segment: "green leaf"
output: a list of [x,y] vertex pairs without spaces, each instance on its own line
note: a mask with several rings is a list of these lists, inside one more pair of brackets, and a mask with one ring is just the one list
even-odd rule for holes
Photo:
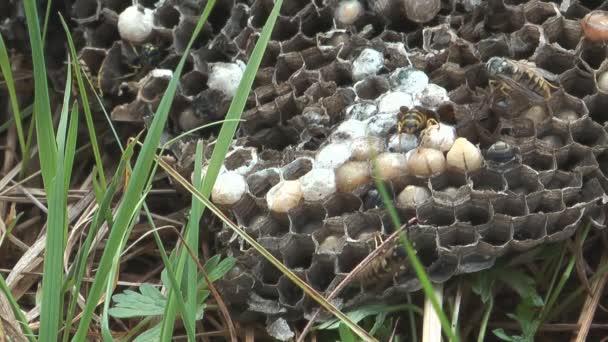
[[153,327],[145,331],[134,339],[133,342],[155,342],[160,341],[160,336],[161,326],[162,325],[158,324]]
[[112,317],[119,318],[126,318],[152,316],[159,316],[163,314],[166,301],[166,299],[159,290],[150,284],[144,283],[139,288],[140,293],[130,290],[125,290],[123,293],[114,295],[112,298],[116,305],[108,311]]
[[495,273],[501,281],[505,283],[518,293],[521,298],[528,301],[533,305],[539,307],[545,303],[542,298],[537,292],[535,284],[535,279],[520,271],[512,269],[505,269],[504,272],[495,272]]
[[513,342],[522,341],[521,337],[519,336],[512,336],[508,335],[501,327],[501,329],[497,329],[493,330],[493,333],[499,338],[504,341],[508,341]]
[[484,271],[476,274],[472,275],[473,283],[472,288],[473,292],[479,295],[481,300],[484,304],[488,303],[492,296],[492,288],[494,284],[495,279],[492,272]]
[[[355,323],[357,323],[367,317],[383,313],[387,313],[405,310],[411,310],[420,314],[423,312],[417,307],[412,305],[406,304],[390,306],[385,305],[381,304],[371,304],[352,311],[345,314]],[[328,321],[321,324],[316,328],[319,330],[331,330],[339,328],[341,321],[338,319],[332,319]]]
[[[236,258],[228,257],[218,263],[217,262],[220,256],[216,254],[214,257],[209,259],[209,261],[203,266],[207,274],[209,279],[212,283],[220,279],[228,272],[233,268],[236,263]],[[201,279],[202,283],[201,286],[207,287],[206,280],[204,277]],[[212,264],[209,263],[212,262]]]
[[339,326],[339,330],[340,338],[341,342],[356,342],[356,340],[355,336],[351,330],[348,326],[344,324],[340,324]]
[[0,71],[1,71],[8,90],[10,102],[12,107],[13,117],[16,126],[19,144],[23,156],[27,155],[25,136],[23,130],[18,99],[14,82],[7,49],[1,34],[0,35]]

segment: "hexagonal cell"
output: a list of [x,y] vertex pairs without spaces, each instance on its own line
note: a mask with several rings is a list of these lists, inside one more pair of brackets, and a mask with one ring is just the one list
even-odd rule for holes
[[306,269],[310,267],[312,260],[312,258],[315,248],[314,242],[310,236],[296,235],[290,235],[287,239],[287,241],[281,249],[281,254],[283,258],[285,265],[291,269]]
[[569,207],[584,205],[597,200],[604,196],[604,191],[598,179],[597,178],[593,178],[586,181],[580,189],[569,189],[568,191],[564,191],[563,199],[566,206]]
[[349,193],[335,193],[328,198],[323,204],[327,212],[327,216],[330,217],[340,216],[346,213],[349,213],[357,211],[361,208],[362,204],[361,200],[353,194]]
[[438,203],[446,205],[453,205],[467,200],[470,196],[470,192],[471,190],[465,175],[461,173],[452,171],[448,171],[436,176],[432,177],[429,182],[430,182],[433,199]]
[[542,173],[540,176],[540,180],[543,185],[545,189],[552,190],[556,190],[569,188],[582,186],[582,178],[580,173],[574,173],[559,170]]
[[314,161],[310,158],[298,158],[293,161],[282,168],[282,175],[285,180],[294,180],[298,179],[307,173],[312,170]]
[[580,48],[578,49],[580,58],[586,65],[592,69],[597,70],[605,59],[608,57],[608,50],[605,44],[597,42],[592,42],[588,40],[583,40]]
[[480,41],[476,44],[476,48],[481,58],[485,62],[490,58],[494,56],[502,56],[509,57],[510,55],[508,38],[504,34],[497,37],[487,38]]
[[539,182],[537,174],[534,170],[529,167],[523,165],[519,167],[509,171],[504,174],[508,187],[508,191],[517,194],[527,194],[542,190],[542,184]]
[[259,219],[252,220],[249,229],[253,229],[255,226],[260,232],[260,236],[281,237],[289,232],[289,225],[278,220],[270,215],[265,215],[258,218]]
[[279,169],[273,168],[268,168],[254,173],[247,176],[246,181],[248,185],[249,190],[252,195],[257,198],[262,199],[266,196],[267,192],[274,186],[280,182],[280,176]]
[[558,149],[562,147],[570,142],[570,134],[567,123],[562,121],[552,120],[541,124],[537,128],[537,139],[536,143],[541,146],[548,150]]
[[554,191],[548,190],[539,192],[526,196],[526,202],[528,206],[530,213],[539,213],[543,214],[555,212],[559,212],[565,208],[562,198],[562,191]]
[[487,229],[479,232],[480,236],[481,236],[480,241],[494,247],[499,248],[504,248],[512,240],[513,236],[513,231],[511,221],[510,219],[503,217],[495,217],[491,224],[489,224]]
[[256,272],[263,283],[267,285],[271,285],[278,284],[279,279],[282,275],[281,271],[278,270],[274,265],[264,258],[261,258],[260,262],[256,268]]
[[596,93],[597,91],[593,75],[590,73],[582,70],[576,67],[563,73],[560,77],[560,82],[565,91],[569,94],[582,99],[586,96],[591,95]]
[[359,98],[364,99],[372,100],[378,98],[382,94],[389,90],[390,86],[388,81],[385,77],[377,76],[369,77],[359,82],[355,86],[355,90]]
[[522,162],[526,165],[539,172],[543,171],[552,170],[555,168],[554,155],[540,150],[532,150],[522,156]]
[[304,294],[303,290],[290,280],[287,276],[283,275],[280,279],[278,284],[279,298],[280,303],[286,305],[291,306],[295,306],[304,298]]
[[581,39],[582,33],[582,29],[578,21],[565,19],[564,17],[559,16],[547,20],[542,26],[549,42],[558,44],[565,49],[574,50]]
[[479,200],[472,200],[456,207],[455,208],[455,214],[457,222],[464,222],[469,223],[474,226],[481,225],[488,223],[491,219],[493,214],[490,205],[487,201]]
[[[363,193],[360,197],[363,204],[363,210],[367,210],[375,208],[384,208],[385,204],[381,194],[377,188],[373,186]],[[392,202],[395,197],[394,192],[390,184],[385,184],[385,187],[388,192],[389,197]]]
[[346,240],[346,238],[343,233],[328,234],[324,234],[320,231],[313,234],[313,238],[317,241],[318,245],[316,253],[321,254],[329,254],[333,255],[338,254],[341,252]]
[[550,18],[559,15],[559,10],[555,4],[551,3],[547,3],[535,0],[524,3],[523,7],[524,15],[527,21],[527,22],[535,24],[540,25]]
[[451,250],[456,249],[453,247],[470,247],[474,245],[478,242],[478,238],[477,231],[471,225],[465,224],[458,224],[450,227],[442,228],[438,231],[439,247],[444,249]]
[[378,215],[368,213],[356,212],[344,215],[344,222],[346,229],[347,235],[350,239],[366,241],[373,237],[371,236],[376,233],[381,232],[382,224]]
[[455,215],[454,211],[452,207],[447,207],[439,205],[431,201],[431,202],[426,203],[417,208],[417,217],[420,223],[425,225],[440,226],[446,226],[450,225],[455,222]]
[[536,66],[557,75],[561,74],[574,67],[576,59],[576,57],[573,53],[551,45],[544,45],[536,52],[534,60]]
[[588,110],[584,102],[580,99],[566,93],[561,89],[554,93],[553,93],[548,103],[550,113],[553,118],[559,120],[567,122],[576,120],[588,114]]
[[322,292],[326,290],[334,278],[334,268],[335,262],[333,258],[327,257],[320,257],[315,260],[310,268],[306,272],[306,279],[309,284],[318,291]]
[[289,210],[288,215],[291,232],[302,234],[311,234],[315,231],[320,229],[323,225],[323,221],[327,214],[324,208],[321,204],[305,203]]
[[598,93],[590,97],[585,100],[585,103],[589,111],[589,116],[596,122],[604,126],[608,121],[608,110],[605,109],[608,108],[608,95],[602,93]]
[[548,215],[547,226],[547,235],[551,236],[551,235],[563,232],[566,227],[579,222],[583,214],[582,209],[578,208],[573,208],[571,209],[567,209],[561,213],[557,213]]
[[513,217],[518,216],[523,216],[527,214],[527,209],[525,201],[525,197],[522,193],[521,195],[501,195],[492,200],[491,202],[493,209],[495,215],[505,215]]
[[[294,52],[302,52],[307,51],[311,48],[316,47],[315,40],[305,36],[300,32],[299,32],[289,39],[285,41],[280,42],[283,53]],[[306,56],[302,56],[307,64],[306,68],[309,70],[318,69],[312,67],[317,65],[315,64],[306,62]],[[330,59],[329,57],[325,59]]]
[[514,218],[513,223],[513,227],[514,233],[513,237],[514,241],[525,241],[530,240],[533,242],[528,247],[539,244],[546,235],[546,224],[547,216],[543,214],[532,214],[522,217]]
[[513,52],[513,58],[517,60],[523,59],[527,59],[533,55],[535,51],[538,47],[540,43],[541,32],[537,26],[533,25],[526,24],[522,28],[510,35],[511,40],[510,45]]
[[500,192],[506,190],[506,182],[500,173],[486,168],[482,168],[468,174],[468,176],[472,184],[472,189],[476,191],[481,191]]
[[575,143],[561,149],[556,152],[556,160],[557,168],[565,171],[580,170],[584,175],[587,171],[597,167],[597,163],[590,148],[576,143]]
[[578,143],[585,146],[592,147],[601,146],[605,146],[608,142],[608,134],[603,127],[589,118],[579,120],[571,124],[570,129],[572,136],[573,140]]
[[522,147],[522,152],[525,152],[522,145],[529,144],[534,140],[535,134],[535,125],[532,120],[525,118],[519,118],[515,120],[501,120],[496,130],[499,136],[498,139],[506,142],[509,144]]
[[357,244],[347,243],[344,247],[341,254],[338,256],[338,260],[337,264],[339,273],[349,273],[369,254],[369,250],[362,244]]

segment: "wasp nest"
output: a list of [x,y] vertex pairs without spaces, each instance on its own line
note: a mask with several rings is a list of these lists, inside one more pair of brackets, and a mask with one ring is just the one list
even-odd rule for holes
[[[443,282],[455,275],[490,268],[498,256],[567,238],[585,221],[602,228],[608,178],[608,135],[606,131],[608,96],[608,51],[600,35],[584,38],[591,24],[580,26],[594,2],[570,1],[453,1],[307,1],[285,0],[246,106],[238,137],[212,194],[212,201],[228,212],[268,250],[318,291],[328,292],[374,248],[374,237],[395,231],[375,184],[376,178],[386,184],[403,223],[414,217],[418,223],[406,230],[433,282]],[[205,1],[163,1],[157,7],[112,1],[76,0],[73,11],[87,43],[80,56],[90,67],[104,93],[114,95],[114,120],[143,121],[154,111],[193,29]],[[223,0],[218,3],[189,57],[167,130],[171,135],[224,117],[258,34],[272,7],[273,0]],[[234,308],[243,314],[241,319],[299,320],[316,309],[315,303],[249,246],[223,228],[218,239],[242,263],[219,285]],[[421,286],[404,258],[383,286],[362,283],[354,284],[335,301],[342,309],[417,289]],[[192,159],[186,143],[175,157],[184,172],[191,170]],[[141,19],[142,25],[131,28],[120,20],[126,16]]]

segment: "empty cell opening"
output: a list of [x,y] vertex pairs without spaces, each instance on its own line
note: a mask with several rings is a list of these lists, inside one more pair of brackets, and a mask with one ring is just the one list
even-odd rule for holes
[[499,173],[486,169],[481,169],[474,172],[469,175],[473,185],[473,189],[479,191],[494,191],[496,192],[505,190],[505,181]]
[[296,180],[298,179],[307,173],[312,170],[313,164],[312,160],[308,158],[299,158],[286,165],[282,170],[283,178],[286,180]]
[[546,213],[557,212],[563,210],[565,206],[563,204],[561,192],[557,192],[547,191],[537,195],[533,195],[527,198],[527,202],[529,209],[530,213]]
[[564,73],[561,78],[561,83],[565,91],[569,94],[579,98],[583,98],[588,95],[594,94],[596,90],[594,82],[592,75],[577,68],[578,69],[572,69]]
[[605,125],[608,120],[608,96],[603,94],[598,94],[593,97],[587,101],[587,106],[589,110],[589,115],[593,120],[601,125]]
[[[304,53],[306,51],[310,48],[315,46],[315,41],[299,33],[295,35],[295,36],[288,40],[280,43],[281,48],[283,53],[292,52],[300,52]],[[310,68],[307,64],[307,70],[311,70],[314,68]]]
[[275,75],[274,76],[276,83],[282,83],[288,80],[291,75],[296,71],[302,67],[304,62],[299,54],[293,53],[289,53],[284,55],[279,56],[276,63]]
[[446,281],[454,275],[458,266],[458,257],[456,256],[443,255],[428,269],[429,277],[433,282],[441,282]]
[[247,166],[252,163],[253,159],[252,151],[249,149],[239,149],[230,153],[224,160],[224,164],[227,170],[234,170],[240,167]]
[[318,204],[305,204],[289,211],[288,215],[291,227],[291,231],[300,234],[311,234],[315,231],[319,230],[323,225],[323,221],[326,216],[325,208]]
[[608,177],[608,150],[604,150],[604,151],[597,155],[596,159],[599,165],[599,167],[604,176]]
[[545,174],[540,177],[541,182],[546,189],[551,190],[557,190],[569,187],[573,187],[579,185],[580,181],[574,173],[559,171],[558,171]]
[[434,191],[444,191],[449,188],[455,188],[457,189],[467,184],[465,175],[461,173],[453,172],[448,172],[442,174],[438,176],[432,177],[430,181],[431,187]]
[[546,217],[543,215],[535,215],[530,218],[514,224],[514,240],[520,241],[533,240],[537,240],[543,238],[545,234]]
[[592,10],[596,9],[602,5],[605,1],[601,0],[579,0],[580,4],[588,9]]
[[311,73],[300,72],[294,76],[291,80],[291,84],[293,85],[294,90],[294,94],[297,98],[303,95],[305,91],[318,81],[318,75]]
[[335,193],[324,203],[324,207],[325,207],[327,211],[328,217],[332,217],[339,216],[346,213],[350,213],[359,210],[362,204],[358,197],[352,194],[348,193]]
[[460,206],[455,208],[456,215],[456,219],[461,222],[467,222],[473,225],[478,225],[487,223],[490,219],[490,209],[488,204],[471,202]]
[[265,170],[259,171],[248,176],[246,180],[248,185],[249,190],[253,196],[260,198],[264,197],[269,190],[274,186],[280,182],[280,176],[278,170],[274,169],[267,169]]
[[580,204],[588,203],[592,201],[602,197],[604,193],[603,189],[597,178],[592,178],[584,183],[582,189],[575,191],[569,191],[564,193],[564,201],[566,206],[569,207]]
[[542,69],[546,70],[557,75],[561,74],[572,68],[576,59],[576,57],[572,54],[566,53],[547,46],[542,53],[539,54],[536,59],[536,65]]
[[354,269],[370,252],[363,246],[358,246],[347,244],[344,248],[342,252],[338,257],[338,267],[340,273],[348,273]]
[[439,232],[439,243],[441,247],[447,248],[461,246],[466,246],[474,244],[477,240],[477,236],[474,228],[472,227],[461,226],[456,228],[450,228],[443,230]]
[[282,274],[283,273],[279,270],[267,260],[264,259],[260,261],[259,272],[262,282],[267,285],[273,285],[277,284]]
[[571,131],[572,135],[574,141],[582,145],[592,147],[600,145],[604,145],[608,139],[607,134],[603,127],[597,123],[591,120],[581,120],[571,127]]
[[549,3],[535,2],[531,2],[529,6],[525,6],[524,11],[525,16],[527,21],[531,23],[539,25],[543,23],[548,19],[552,17],[557,15],[557,14],[553,6]]
[[423,205],[417,209],[417,215],[418,219],[421,223],[426,225],[441,226],[447,226],[455,222],[455,218],[453,209],[451,208],[436,205],[435,203],[430,205]]
[[481,240],[493,246],[498,247],[503,246],[511,240],[512,236],[511,226],[510,222],[496,221],[489,225],[489,228],[481,232],[480,231]]
[[507,122],[503,122],[499,130],[499,135],[506,137],[510,137],[516,139],[531,137],[535,137],[535,126],[533,121],[527,118],[523,118]]
[[542,189],[542,185],[538,182],[536,174],[531,170],[523,167],[519,167],[519,168],[509,171],[505,174],[505,178],[508,186],[508,190],[514,193],[519,194],[526,194],[538,191]]
[[553,156],[549,154],[542,153],[536,150],[534,150],[528,153],[527,153],[522,156],[522,162],[537,171],[544,171],[553,169],[554,165]]
[[184,75],[181,80],[181,85],[184,95],[189,96],[194,96],[198,95],[201,91],[205,90],[205,86],[207,82],[207,77],[201,73],[197,71],[193,71]]
[[[76,19],[84,19],[92,16],[96,14],[98,3],[97,1],[89,0],[80,0],[74,2],[73,8],[73,13]],[[120,11],[116,13],[120,13]]]
[[548,218],[547,225],[547,234],[550,235],[557,233],[561,231],[566,227],[576,222],[580,217],[580,209],[568,209],[558,215],[553,215]]
[[281,6],[280,14],[284,16],[292,16],[294,15],[304,8],[305,6],[310,4],[310,0],[289,0],[284,2],[282,8]]
[[570,146],[559,151],[556,155],[556,160],[558,169],[566,171],[571,171],[579,167],[584,166],[590,164],[590,160],[592,156],[591,150],[587,148],[580,145],[570,145]]
[[319,69],[324,80],[331,81],[335,82],[338,87],[343,87],[352,84],[352,75],[349,68],[347,64],[333,63],[330,64]]
[[312,286],[318,291],[325,291],[330,284],[334,277],[334,263],[330,260],[324,260],[316,263],[311,267],[307,273],[307,279],[308,283]]
[[601,43],[591,43],[585,40],[585,44],[581,53],[581,59],[589,65],[592,69],[598,69],[603,61],[607,58],[607,49],[605,44]]
[[304,295],[303,291],[300,287],[296,285],[288,278],[285,276],[280,279],[278,286],[278,289],[281,302],[290,306],[294,306],[302,299]]
[[333,24],[333,16],[329,13],[317,13],[311,6],[311,11],[302,16],[301,27],[301,32],[305,35],[309,37],[315,37],[317,32],[324,32],[328,31],[332,28]]
[[278,42],[270,41],[268,44],[263,56],[259,69],[262,69],[270,67],[274,67],[277,63],[277,59],[281,51],[281,46]]
[[382,94],[389,90],[389,85],[388,81],[384,78],[380,77],[369,77],[359,83],[355,86],[355,90],[358,96],[363,99],[375,99]]
[[373,234],[381,231],[382,224],[379,217],[376,215],[357,212],[358,213],[349,214],[345,217],[344,221],[347,233],[350,238],[367,240]]
[[502,39],[487,39],[480,41],[477,45],[477,49],[479,52],[481,58],[484,62],[495,56],[500,56],[509,57],[510,53],[508,43],[503,35]]
[[535,27],[531,25],[524,25],[523,27],[512,35],[511,36],[511,46],[513,53],[513,58],[517,60],[526,59],[532,56],[534,52],[540,43],[540,31]]
[[436,244],[435,238],[436,238],[435,234],[418,234],[411,237],[412,243],[417,252],[417,255],[423,266],[428,267],[437,261],[439,257]]
[[260,227],[259,229],[261,236],[281,237],[289,232],[289,227],[287,223],[283,224],[271,216],[267,214],[263,219],[257,220],[252,220],[252,225],[254,224]]
[[285,265],[291,269],[301,268],[306,269],[310,267],[312,260],[312,256],[315,249],[314,243],[310,237],[298,236],[293,235],[282,251],[282,253]]
[[526,214],[526,207],[525,200],[523,196],[516,196],[510,195],[508,196],[502,196],[498,197],[492,201],[492,204],[495,214],[501,214],[514,217],[518,216],[522,216]]
[[543,26],[546,34],[550,43],[557,43],[562,47],[569,50],[575,49],[581,37],[582,31],[580,25],[577,21],[565,19],[563,17],[559,17],[549,20],[547,20]]

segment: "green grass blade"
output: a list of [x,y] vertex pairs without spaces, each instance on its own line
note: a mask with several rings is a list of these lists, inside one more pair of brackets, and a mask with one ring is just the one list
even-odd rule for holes
[[24,5],[32,53],[35,85],[34,114],[39,151],[39,156],[44,185],[45,190],[47,194],[51,194],[51,184],[57,168],[57,147],[55,141],[55,135],[53,125],[48,88],[46,69],[37,11],[35,0],[25,0]]
[[91,287],[87,304],[84,309],[73,341],[85,341],[88,328],[94,311],[108,277],[114,255],[119,254],[119,244],[124,233],[127,229],[137,202],[141,195],[152,165],[155,151],[158,145],[174,97],[177,89],[178,82],[191,46],[201,30],[208,16],[215,1],[208,1],[202,16],[199,20],[186,49],[159,104],[158,109],[150,126],[142,148],[136,162],[131,179],[127,186],[124,196],[116,215],[114,226],[108,237],[106,247],[103,252],[95,278]]
[[64,176],[64,182],[65,186],[64,190],[64,194],[67,198],[70,183],[76,150],[79,116],[78,106],[77,102],[74,102],[70,119],[70,123],[69,128],[67,133],[67,137],[64,160],[65,165],[64,168],[65,171]]
[[[277,0],[262,30],[260,37],[257,41],[234,97],[232,101],[225,119],[230,120],[223,124],[217,139],[209,164],[202,187],[201,193],[208,198],[218,175],[235,133],[243,110],[245,106],[253,82],[272,32],[282,4],[282,0]],[[176,312],[172,294],[170,292],[167,304],[169,310],[163,318],[163,332],[171,331],[175,320]],[[180,262],[178,266],[178,277],[181,277],[182,266],[187,256],[183,252],[180,256]],[[204,207],[201,202],[200,215],[204,213]]]
[[27,319],[23,313],[17,302],[13,296],[2,275],[0,275],[0,292],[2,292],[7,299],[15,316],[21,327],[25,336],[30,342],[36,341],[35,335],[36,336],[27,323]]
[[[98,143],[87,93],[86,87],[84,83],[79,63],[79,59],[76,51],[75,46],[68,27],[64,20],[63,16],[59,15],[62,24],[65,32],[71,56],[80,96],[82,103],[86,123],[96,165],[98,169],[101,187],[105,190],[106,186],[106,180],[100,150]],[[73,79],[69,78],[66,83],[71,83]]]
[[[71,331],[72,320],[74,316],[78,297],[83,279],[87,260],[92,243],[99,229],[102,225],[106,216],[111,216],[111,205],[116,192],[119,188],[122,174],[123,174],[128,162],[132,157],[135,145],[135,141],[127,145],[126,149],[123,153],[115,174],[106,192],[104,193],[98,209],[94,215],[91,223],[89,232],[75,259],[77,263],[72,267],[69,278],[68,283],[74,282],[73,293],[67,312],[66,325],[64,332],[63,341],[67,342]],[[107,226],[112,226],[110,221]]]
[[[422,264],[416,254],[418,254],[411,243],[404,233],[400,233],[399,238],[405,250],[409,260],[416,274],[422,285],[425,294],[430,301],[441,323],[442,328],[444,332],[448,337],[450,341],[456,342],[460,341],[458,335],[453,331],[450,323],[447,317],[441,308],[434,291],[433,286]],[[374,180],[393,223],[394,227],[401,227],[401,223],[397,212],[392,203],[385,186],[378,174],[378,169],[374,155],[371,159],[374,176]]]
[[[19,121],[20,119],[23,124],[23,120],[31,116],[33,111],[33,105],[31,105],[21,110],[18,119]],[[0,125],[0,134],[5,132],[12,124],[14,124],[16,118],[14,116],[10,118],[5,122]]]
[[[65,147],[66,135],[69,117],[68,112],[70,107],[69,104],[70,100],[71,82],[66,82],[64,96],[62,105],[62,109],[58,126],[57,131],[56,143],[58,147],[58,151],[64,151]],[[67,80],[71,79],[71,66],[72,65],[68,64],[67,73]],[[68,61],[70,59],[68,55]]]
[[13,113],[13,119],[16,126],[19,144],[22,155],[23,157],[27,154],[25,137],[22,124],[20,110],[11,67],[7,49],[1,34],[0,35],[0,68],[5,80]]
[[[184,314],[184,319],[190,321],[193,325],[196,321],[196,312],[198,307],[197,302],[198,272],[196,263],[189,257],[186,261],[186,311]],[[188,225],[185,236],[186,243],[190,246],[194,257],[198,258],[198,249],[200,220],[202,216],[202,204],[193,198]],[[194,172],[194,185],[197,189],[202,187],[203,143],[199,143],[196,148]],[[182,251],[182,254],[187,254],[186,251]]]

